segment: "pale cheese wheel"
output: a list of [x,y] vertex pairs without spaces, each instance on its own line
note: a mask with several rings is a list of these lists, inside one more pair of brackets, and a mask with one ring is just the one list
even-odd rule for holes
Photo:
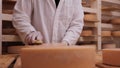
[[120,31],[116,31],[112,32],[112,35],[115,36],[120,36]]
[[108,65],[119,66],[120,66],[120,49],[119,48],[115,48],[113,49],[104,49],[103,52],[103,63]]
[[116,24],[120,24],[120,18],[114,18],[116,19],[113,19],[112,18],[111,23]]
[[85,14],[84,19],[86,21],[92,21],[90,22],[94,21],[92,22],[97,21],[98,21],[97,16],[94,14]]
[[86,46],[57,46],[59,45],[55,46],[51,46],[51,43],[50,46],[40,46],[27,48],[23,48],[21,53],[22,67],[23,68],[95,68],[95,49],[94,47]]
[[102,36],[112,36],[111,33],[111,31],[102,31]]
[[104,44],[103,47],[103,49],[107,49],[116,48],[116,44]]
[[92,30],[83,30],[81,34],[81,36],[92,36]]

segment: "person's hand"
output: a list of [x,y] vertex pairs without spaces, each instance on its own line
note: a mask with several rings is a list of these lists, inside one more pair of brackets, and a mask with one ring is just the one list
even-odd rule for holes
[[69,46],[68,42],[64,41],[62,41],[62,44],[66,46]]
[[38,31],[34,31],[32,32],[26,36],[25,41],[27,44],[31,45],[35,43],[35,41],[42,41],[43,39],[42,34]]

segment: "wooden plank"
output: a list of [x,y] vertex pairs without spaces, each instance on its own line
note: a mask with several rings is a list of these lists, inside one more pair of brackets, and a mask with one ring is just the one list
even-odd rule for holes
[[2,14],[2,20],[11,21],[12,21],[12,14]]
[[2,15],[2,0],[0,0],[0,54],[2,54],[2,17],[1,19]]
[[8,41],[6,42],[21,42],[20,38],[16,35],[2,35],[2,41],[4,42]]
[[120,67],[111,66],[100,63],[96,64],[97,67],[102,68],[120,68]]
[[89,8],[85,7],[83,8],[84,10],[84,12],[93,13],[97,13],[97,10],[93,8]]
[[21,58],[19,56],[13,68],[22,68],[21,63]]
[[13,61],[15,60],[16,56],[17,55],[0,55],[0,68],[8,68]]
[[108,3],[119,4],[120,4],[120,0],[102,0],[102,2]]

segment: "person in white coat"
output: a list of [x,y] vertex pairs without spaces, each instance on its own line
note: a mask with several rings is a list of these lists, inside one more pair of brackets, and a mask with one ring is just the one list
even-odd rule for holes
[[65,43],[69,45],[75,45],[78,39],[79,38],[83,28],[84,23],[83,20],[84,15],[83,10],[81,3],[81,0],[61,0],[58,2],[57,2],[54,0],[18,0],[14,8],[13,21],[13,25],[17,31],[20,37],[25,44],[31,44],[36,40],[40,40],[44,42],[45,43]]

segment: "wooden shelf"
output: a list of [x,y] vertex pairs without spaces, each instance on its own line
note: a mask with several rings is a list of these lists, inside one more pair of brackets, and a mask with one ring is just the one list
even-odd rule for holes
[[93,13],[97,13],[97,9],[84,7],[83,10],[84,8],[84,12]]
[[98,40],[94,37],[96,36],[88,36],[86,37],[80,37],[79,40],[80,42],[91,41],[96,41]]
[[112,12],[105,11],[107,12],[102,12],[102,16],[103,15],[109,16],[120,17],[120,12],[116,11],[110,11]]
[[2,20],[8,21],[12,21],[12,15],[10,14],[2,14]]
[[20,42],[21,41],[19,37],[15,35],[2,35],[2,41],[5,42]]
[[120,4],[120,0],[102,0],[102,2],[108,3],[119,4]]

